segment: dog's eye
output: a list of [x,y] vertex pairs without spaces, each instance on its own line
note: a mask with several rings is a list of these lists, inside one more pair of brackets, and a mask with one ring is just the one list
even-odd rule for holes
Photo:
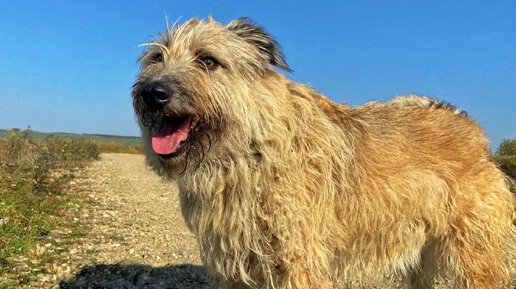
[[157,53],[152,56],[152,61],[155,62],[163,62],[163,54],[161,53]]
[[201,59],[201,61],[205,67],[206,68],[210,70],[211,70],[217,67],[218,66],[218,62],[213,58],[211,57],[205,57]]

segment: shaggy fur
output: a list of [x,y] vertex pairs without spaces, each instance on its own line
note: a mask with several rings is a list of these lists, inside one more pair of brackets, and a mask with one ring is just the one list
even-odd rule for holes
[[[289,70],[277,42],[260,27],[245,19],[238,19],[224,26],[210,19],[206,22],[194,19],[168,29],[152,42],[140,58],[142,68],[133,90],[134,105],[142,131],[147,161],[159,174],[171,177],[179,186],[182,211],[187,224],[197,237],[203,262],[222,288],[331,288],[337,275],[345,279],[364,279],[370,276],[401,275],[415,288],[432,288],[437,275],[449,278],[450,288],[510,288],[511,271],[515,264],[513,226],[515,201],[508,189],[505,177],[489,159],[486,139],[482,130],[475,122],[453,107],[429,98],[416,96],[398,97],[388,103],[371,103],[357,107],[336,104],[306,86],[291,81],[271,67]],[[177,155],[162,156],[153,151],[151,141],[170,115],[192,117],[184,152]],[[159,81],[174,94],[162,108],[150,107],[142,98],[142,87],[152,81]],[[207,58],[215,62],[213,68]]]

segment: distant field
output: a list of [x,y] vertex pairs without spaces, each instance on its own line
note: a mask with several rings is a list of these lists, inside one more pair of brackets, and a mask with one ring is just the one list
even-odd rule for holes
[[[50,137],[54,139],[65,140],[92,140],[97,142],[106,144],[112,142],[121,145],[128,146],[141,145],[141,137],[123,136],[110,135],[92,134],[83,134],[67,133],[57,132],[47,133],[30,130],[30,137],[33,139],[44,139]],[[7,139],[13,132],[18,135],[22,134],[27,133],[27,130],[12,130],[0,129],[0,139]]]

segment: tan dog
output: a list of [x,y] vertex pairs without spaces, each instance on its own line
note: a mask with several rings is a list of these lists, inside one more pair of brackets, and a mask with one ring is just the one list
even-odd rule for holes
[[357,107],[336,104],[306,86],[293,82],[274,70],[273,66],[290,71],[276,41],[261,28],[244,19],[235,20],[224,26],[210,19],[206,22],[192,19],[161,34],[140,57],[141,71],[133,90],[134,105],[141,128],[148,163],[159,173],[174,178],[179,187],[183,215],[190,229],[196,234],[204,264],[223,288],[331,288],[337,275],[345,279],[356,279],[395,274],[409,277],[415,287],[432,288],[437,275],[447,276],[454,288],[510,288],[512,268],[515,264],[513,224],[515,205],[504,176],[488,158],[487,141],[482,130],[474,121],[450,106],[428,98],[414,96],[397,98],[392,102],[380,104],[372,103]]

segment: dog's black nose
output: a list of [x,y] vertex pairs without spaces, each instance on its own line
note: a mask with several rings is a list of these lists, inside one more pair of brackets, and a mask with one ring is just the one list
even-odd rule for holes
[[150,107],[156,108],[160,108],[166,104],[172,95],[172,91],[165,86],[161,82],[156,81],[150,82],[143,86],[141,90],[141,95],[145,103]]

